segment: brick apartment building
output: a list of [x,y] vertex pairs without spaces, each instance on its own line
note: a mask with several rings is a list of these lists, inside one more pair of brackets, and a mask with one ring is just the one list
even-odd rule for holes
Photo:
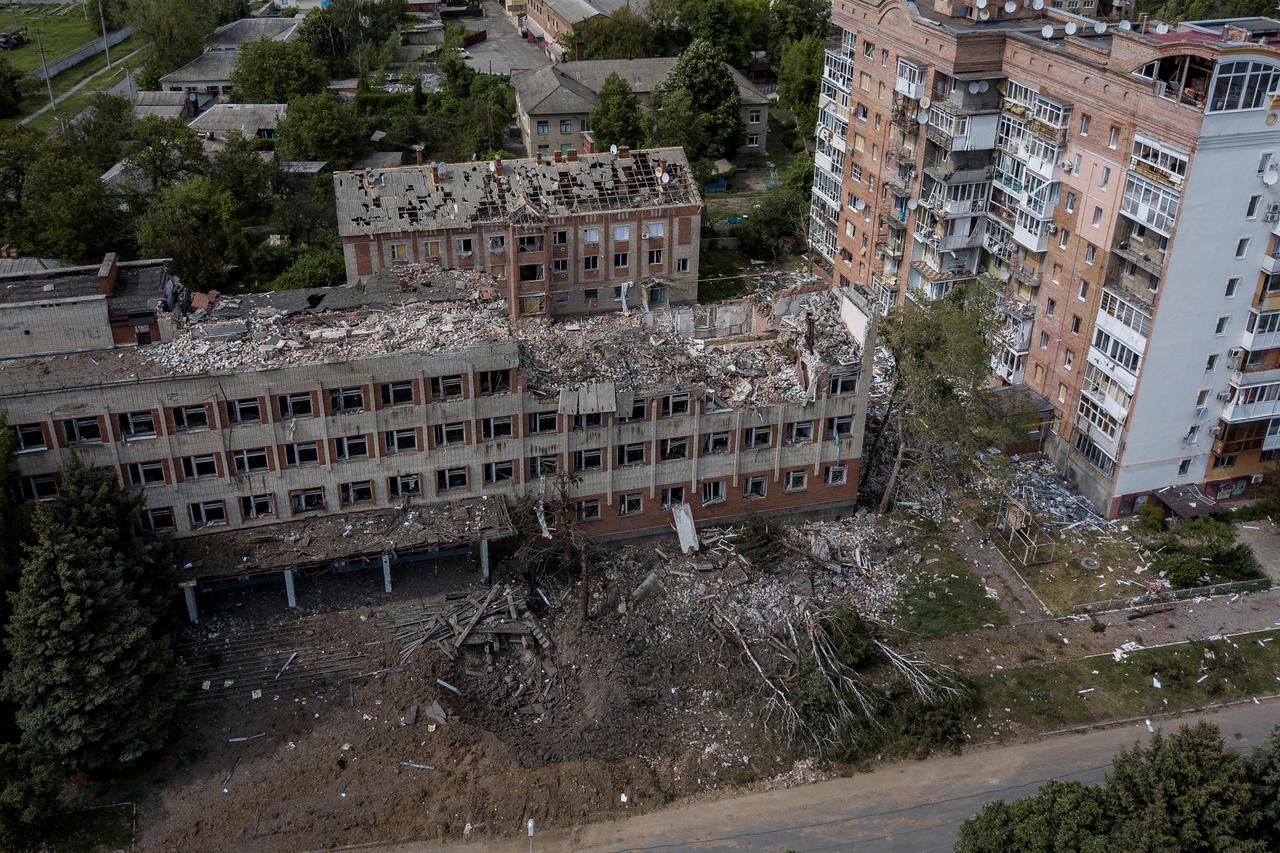
[[373,523],[395,532],[418,516],[482,499],[505,504],[563,472],[571,475],[576,512],[589,536],[669,530],[673,504],[687,504],[696,522],[731,517],[750,507],[773,511],[846,506],[856,494],[871,363],[861,355],[875,327],[857,295],[814,286],[732,303],[598,316],[556,324],[534,319],[513,322],[489,275],[447,270],[393,284],[224,297],[199,313],[164,315],[176,334],[166,342],[112,352],[73,352],[0,360],[0,406],[18,436],[17,462],[23,494],[34,501],[56,498],[59,471],[72,452],[117,472],[123,483],[146,494],[148,526],[184,540],[196,538],[216,570],[189,569],[189,583],[251,572],[274,547],[295,565],[329,539],[330,562],[357,549],[342,538]]
[[952,288],[985,278],[1001,290],[1007,326],[993,368],[1000,383],[1024,386],[1047,399],[1057,415],[1046,451],[1098,509],[1110,516],[1128,514],[1154,496],[1182,515],[1212,510],[1219,500],[1245,495],[1280,448],[1280,227],[1280,132],[1280,50],[1267,43],[1280,34],[1280,23],[1267,19],[1110,25],[1038,5],[839,0],[832,11],[841,33],[827,45],[822,88],[809,240],[835,284],[859,288],[887,310],[904,301],[936,298]]
[[589,313],[615,310],[622,301],[631,309],[689,303],[696,300],[702,203],[682,148],[629,151],[578,156],[576,150],[554,157],[340,172],[334,176],[338,223],[349,283],[365,282],[400,265],[411,264],[481,271],[492,274],[514,317]]
[[643,13],[643,4],[633,4],[628,0],[527,0],[522,10],[526,15],[521,25],[535,36],[550,58],[557,61],[563,59],[567,51],[560,38],[569,34],[575,24],[597,17],[607,17],[625,6]]

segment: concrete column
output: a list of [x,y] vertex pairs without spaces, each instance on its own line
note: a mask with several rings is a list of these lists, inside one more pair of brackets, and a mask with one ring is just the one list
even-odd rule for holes
[[488,582],[490,577],[489,543],[487,538],[481,538],[479,545],[480,561],[483,581]]
[[189,618],[192,623],[198,623],[198,613],[196,597],[196,581],[188,581],[180,584],[183,591],[188,614]]
[[390,555],[384,553],[381,558],[382,562],[384,582],[384,591],[389,594],[392,590]]
[[288,569],[283,572],[287,599],[288,607],[292,609],[297,609],[294,572],[292,569]]

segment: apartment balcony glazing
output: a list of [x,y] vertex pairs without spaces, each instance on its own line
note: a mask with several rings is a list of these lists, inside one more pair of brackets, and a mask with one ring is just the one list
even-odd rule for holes
[[1158,288],[1159,280],[1139,269],[1134,272],[1127,270],[1124,264],[1113,261],[1109,270],[1104,276],[1104,286],[1117,291],[1125,298],[1133,301],[1148,312],[1154,311],[1154,299]]
[[[900,58],[897,62],[895,85],[895,93],[913,101],[917,101],[924,96],[926,69],[921,65]],[[916,119],[913,112],[912,120]]]
[[824,68],[823,79],[829,82],[846,94],[852,94],[852,71],[854,63],[854,58],[852,50],[846,50],[839,35],[827,39],[824,51]]

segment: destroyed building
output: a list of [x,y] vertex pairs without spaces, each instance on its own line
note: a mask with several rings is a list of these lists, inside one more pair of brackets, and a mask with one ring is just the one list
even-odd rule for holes
[[[200,546],[210,572],[288,571],[280,549],[313,562],[342,559],[361,535],[360,554],[448,538],[438,518],[418,533],[413,519],[451,507],[459,541],[477,541],[509,526],[504,506],[566,473],[582,531],[595,537],[671,529],[673,505],[686,504],[695,522],[731,517],[749,509],[784,511],[848,505],[856,493],[871,360],[862,358],[875,329],[855,294],[808,283],[763,296],[709,306],[634,311],[562,321],[511,318],[493,277],[472,271],[438,270],[415,285],[344,287],[217,298],[208,308],[165,315],[173,338],[143,347],[0,360],[0,406],[18,436],[17,465],[23,494],[33,500],[56,499],[59,471],[72,452],[116,471],[124,484],[145,493],[147,526],[192,541],[221,536]],[[406,529],[391,536],[391,519]]]
[[622,303],[632,308],[688,304],[696,300],[702,203],[683,149],[622,150],[581,156],[575,151],[548,157],[338,172],[334,178],[338,222],[349,284],[395,275],[392,269],[402,265],[425,265],[487,272],[493,275],[513,317],[614,312]]

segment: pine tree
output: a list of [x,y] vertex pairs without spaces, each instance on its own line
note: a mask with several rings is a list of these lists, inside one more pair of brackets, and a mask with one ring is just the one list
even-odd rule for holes
[[168,605],[173,591],[167,547],[160,542],[143,540],[135,532],[143,501],[120,485],[109,469],[91,468],[75,456],[63,471],[58,501],[37,511],[33,525],[33,543],[28,547],[8,629],[7,647],[13,660],[3,682],[4,694],[17,705],[17,720],[24,746],[53,763],[60,762],[87,770],[108,770],[126,766],[163,741],[186,678],[174,658],[168,626]]
[[589,121],[596,148],[602,150],[614,144],[622,146],[635,146],[644,138],[644,129],[638,99],[630,86],[617,72],[610,72],[598,92],[596,104],[591,113]]

